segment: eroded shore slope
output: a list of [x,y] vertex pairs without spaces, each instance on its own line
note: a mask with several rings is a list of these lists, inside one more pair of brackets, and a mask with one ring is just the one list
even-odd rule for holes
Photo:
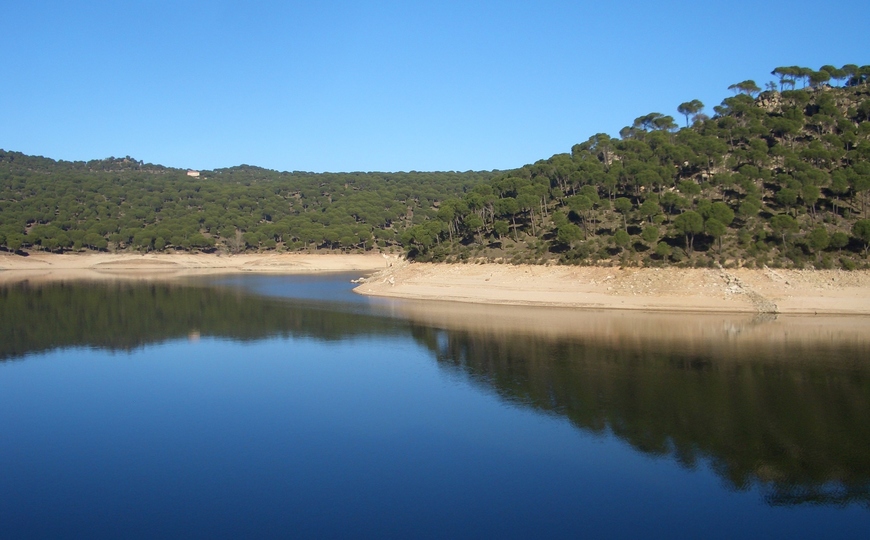
[[870,315],[870,272],[764,269],[660,269],[656,268],[624,269],[600,267],[540,266],[491,264],[431,264],[399,262],[376,273],[355,289],[360,294],[400,298],[442,300],[490,304],[535,305],[652,311],[663,311]]

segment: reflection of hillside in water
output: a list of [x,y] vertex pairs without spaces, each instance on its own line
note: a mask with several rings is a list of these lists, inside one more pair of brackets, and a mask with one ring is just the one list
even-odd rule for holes
[[764,320],[742,315],[717,316],[587,312],[568,310],[403,302],[378,307],[374,316],[367,307],[264,298],[232,288],[186,286],[166,284],[95,283],[0,288],[0,361],[57,348],[86,346],[118,350],[193,336],[253,340],[276,336],[308,337],[325,340],[408,335],[432,352],[440,365],[474,381],[510,402],[567,418],[584,432],[611,433],[645,453],[670,457],[691,468],[700,460],[708,461],[730,486],[739,489],[761,484],[771,504],[870,502],[870,361],[870,338],[866,337],[867,319],[799,318]]
[[164,283],[95,282],[68,284],[59,283],[35,287],[20,285],[0,289],[0,361],[57,348],[85,346],[115,350],[127,350],[148,344],[189,337],[216,337],[247,341],[276,336],[295,336],[331,340],[371,334],[395,334],[399,329],[395,321],[381,317],[364,317],[355,312],[353,306],[323,306],[315,302],[278,300],[246,293],[234,288],[204,287]]
[[870,506],[870,405],[870,365],[867,345],[822,343],[814,347],[801,340],[797,358],[774,337],[772,346],[728,346],[726,341],[706,344],[702,353],[698,347],[671,339],[633,341],[625,347],[614,346],[614,334],[603,339],[558,337],[525,333],[509,337],[486,332],[448,331],[419,326],[413,329],[415,338],[431,349],[441,365],[466,376],[511,402],[567,417],[575,425],[592,433],[612,433],[645,453],[671,457],[690,469],[700,460],[708,460],[716,472],[735,490],[761,485],[770,504],[824,503],[841,504],[856,502]]

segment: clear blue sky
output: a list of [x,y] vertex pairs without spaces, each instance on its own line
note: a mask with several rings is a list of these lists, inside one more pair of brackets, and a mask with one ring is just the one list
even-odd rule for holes
[[318,171],[481,170],[514,168],[564,151],[598,132],[616,133],[635,118],[653,111],[675,115],[678,103],[700,98],[710,109],[728,95],[728,85],[750,78],[763,85],[776,65],[870,64],[870,40],[867,35],[870,1],[660,1],[656,2],[516,1],[285,1],[31,1],[5,2],[0,37],[3,76],[0,85],[0,148],[67,160],[83,160],[125,155],[169,166],[209,169],[246,163],[281,170]]

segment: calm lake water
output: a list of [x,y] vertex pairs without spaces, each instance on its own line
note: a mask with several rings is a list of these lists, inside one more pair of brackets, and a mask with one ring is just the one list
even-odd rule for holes
[[353,295],[348,274],[316,277],[239,276],[163,284],[95,283],[0,288],[0,538],[476,537],[767,538],[868,538],[870,518],[870,321],[649,315],[391,302]]

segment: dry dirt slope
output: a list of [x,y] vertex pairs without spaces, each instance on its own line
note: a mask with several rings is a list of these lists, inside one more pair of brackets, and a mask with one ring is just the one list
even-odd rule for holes
[[362,294],[410,298],[449,300],[482,303],[529,305],[542,305],[647,310],[826,314],[870,314],[870,272],[728,269],[623,269],[600,267],[541,266],[490,264],[431,264],[402,262],[371,276],[355,290]]

